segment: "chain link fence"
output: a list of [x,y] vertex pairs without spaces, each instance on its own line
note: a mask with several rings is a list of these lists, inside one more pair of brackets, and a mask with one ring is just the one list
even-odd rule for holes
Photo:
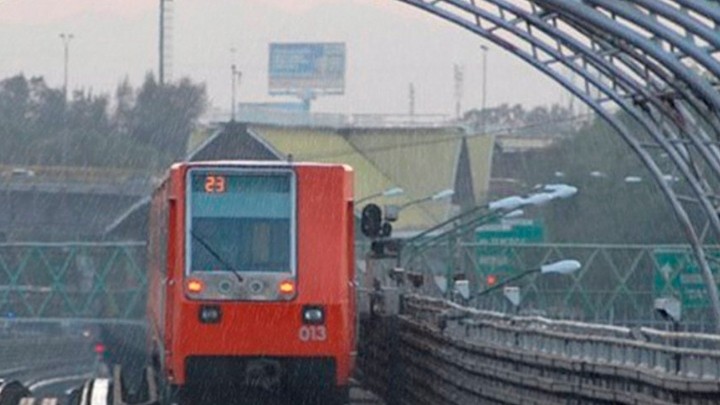
[[7,318],[95,318],[134,319],[144,316],[147,282],[145,268],[145,245],[141,243],[73,243],[47,244],[22,243],[18,244],[0,244],[0,316]]

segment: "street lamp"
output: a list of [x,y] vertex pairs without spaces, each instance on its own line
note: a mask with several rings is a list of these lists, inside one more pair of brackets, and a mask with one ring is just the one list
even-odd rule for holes
[[488,203],[487,209],[493,212],[501,210],[511,212],[519,208],[526,206],[538,206],[543,205],[555,199],[567,199],[577,194],[578,190],[576,187],[564,184],[549,184],[542,187],[543,191],[531,194],[527,197],[515,196],[510,196]]
[[486,119],[487,113],[486,109],[487,93],[487,55],[489,48],[484,45],[479,46],[483,52],[483,69],[482,102],[482,127],[481,129],[483,134],[485,134],[486,128]]
[[415,200],[406,203],[398,207],[398,211],[414,205],[428,201],[436,201],[448,198],[455,194],[453,189],[446,189],[436,193],[432,195]]
[[379,197],[391,197],[398,196],[404,194],[404,190],[399,187],[393,187],[384,190],[380,192],[364,197],[356,201],[355,204],[357,205],[363,202]]
[[553,263],[542,265],[539,267],[530,269],[522,272],[499,283],[475,294],[475,298],[486,295],[520,279],[536,273],[545,274],[570,274],[580,269],[582,266],[580,262],[576,260],[562,260]]
[[[63,101],[67,104],[68,96],[69,56],[69,48],[70,42],[74,39],[74,35],[71,33],[61,33],[59,36],[63,44],[64,50],[64,66],[63,97]],[[68,159],[68,142],[69,132],[67,127],[63,128],[61,152],[61,165],[66,167]],[[63,114],[64,120],[67,120],[67,114]]]
[[69,48],[70,42],[74,39],[74,35],[71,33],[60,33],[59,36],[63,42],[64,50],[64,75],[63,90],[66,101],[67,100],[68,78],[69,56]]

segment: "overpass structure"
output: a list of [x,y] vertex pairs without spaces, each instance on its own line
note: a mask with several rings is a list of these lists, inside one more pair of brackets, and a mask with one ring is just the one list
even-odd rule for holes
[[33,167],[24,169],[0,167],[0,204],[3,208],[0,212],[0,242],[37,241],[97,240],[106,226],[137,199],[150,193],[153,187],[152,180],[147,173],[124,170],[45,167]]

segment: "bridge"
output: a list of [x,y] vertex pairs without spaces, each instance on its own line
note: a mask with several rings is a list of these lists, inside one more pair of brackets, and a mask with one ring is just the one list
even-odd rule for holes
[[0,166],[0,203],[4,208],[0,214],[0,241],[33,241],[96,240],[101,237],[107,224],[118,216],[138,199],[149,194],[152,189],[152,178],[148,173],[129,170],[105,169],[96,168],[92,169],[41,166],[21,167]]
[[[358,382],[390,404],[482,403],[521,404],[587,403],[592,404],[714,404],[720,395],[720,305],[714,271],[720,234],[718,206],[720,179],[720,58],[720,7],[715,1],[698,0],[397,0],[496,44],[560,84],[603,118],[651,173],[671,208],[687,243],[680,245],[496,244],[467,240],[477,227],[510,214],[521,205],[548,199],[553,190],[535,191],[528,197],[495,201],[471,209],[412,237],[358,241],[359,301],[362,312]],[[110,336],[140,335],[126,330],[141,327],[145,282],[143,242],[94,242],[82,243],[9,243],[0,245],[0,308],[9,339],[26,323],[84,325],[109,325]],[[78,372],[95,377],[70,396],[73,404],[125,403],[125,399],[109,390],[121,381],[107,370],[96,372],[86,367]],[[505,265],[529,277],[523,291],[493,289],[495,273],[482,259],[502,256]],[[58,353],[72,347],[84,353],[83,364],[98,365],[84,348],[89,343],[66,329],[57,330],[58,340],[43,345]],[[33,403],[25,380],[0,384],[0,404]],[[584,266],[574,275],[541,275],[547,262],[577,258]],[[689,295],[679,287],[686,266],[695,266],[701,287]],[[0,354],[11,379],[17,360],[10,349]],[[390,252],[367,249],[368,241],[393,246]],[[669,298],[682,297],[682,332],[678,328],[679,309]],[[30,186],[22,184],[7,187],[20,193]],[[103,194],[103,188],[88,189],[83,183],[82,191]],[[47,183],[41,189],[51,194],[58,187]],[[122,348],[133,353],[141,349],[130,344]],[[669,173],[678,179],[677,185],[666,181]],[[12,340],[10,346],[28,344],[26,340]],[[137,403],[153,403],[150,394]]]

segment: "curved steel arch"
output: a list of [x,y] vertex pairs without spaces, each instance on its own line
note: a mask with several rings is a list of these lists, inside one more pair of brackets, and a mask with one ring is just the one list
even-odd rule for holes
[[[581,42],[549,23],[519,9],[506,1],[498,0],[498,4],[505,9],[513,12],[554,37],[557,41],[562,43],[598,69],[604,71],[605,79],[613,82],[613,88],[622,87],[627,92],[639,95],[655,107],[657,112],[673,123],[677,128],[676,132],[684,133],[693,144],[700,145],[702,141],[693,136],[692,132],[687,131],[676,111],[664,102],[656,97],[642,83],[635,81],[616,65],[602,58],[594,53],[592,48],[584,46]],[[700,148],[701,155],[714,172],[715,175],[720,177],[720,154],[706,153],[706,149]],[[643,72],[629,61],[624,60],[623,64],[635,74],[641,76]],[[694,103],[690,106],[696,111],[700,117],[706,117],[702,107]],[[720,133],[720,126],[713,121],[707,121],[708,125]],[[670,131],[673,139],[678,139],[678,136]],[[672,86],[672,81],[667,83]],[[677,91],[683,91],[680,87]]]
[[[641,36],[613,22],[616,26],[608,29],[608,17],[586,5],[579,13],[577,1],[549,0],[526,1],[492,0],[400,0],[457,24],[494,42],[532,65],[555,80],[585,102],[613,126],[637,154],[659,183],[660,187],[669,200],[686,233],[701,266],[712,302],[716,321],[720,326],[720,305],[716,288],[696,228],[673,189],[664,180],[662,171],[637,137],[624,126],[605,105],[609,101],[627,111],[672,158],[676,166],[684,175],[702,206],[716,235],[720,235],[720,226],[714,206],[707,196],[709,185],[693,162],[685,144],[670,142],[680,140],[679,133],[685,134],[717,177],[720,168],[718,154],[707,148],[705,141],[694,137],[680,111],[655,94],[659,89],[648,72],[664,77],[665,69],[682,78],[691,92],[669,80],[662,80],[666,86],[674,87],[694,111],[703,111],[703,106],[697,103],[696,97],[702,99],[713,113],[717,114],[720,95],[703,87],[701,80],[685,66],[663,54],[664,50],[654,44],[645,42]],[[578,16],[596,32],[602,30],[614,33],[656,59],[654,64],[646,64],[642,54],[637,55],[630,64],[626,55],[619,54],[626,70],[615,64],[611,53],[608,60],[593,54],[603,45],[589,34],[585,39],[589,46],[574,38],[582,30],[566,33],[557,25],[557,19],[564,16],[571,26],[577,26]],[[577,86],[566,78],[552,65],[561,65],[576,72],[585,80],[585,88]],[[531,46],[529,52],[499,35],[495,31],[509,34]],[[541,30],[550,37],[545,43],[534,34],[533,28]],[[608,99],[600,100],[592,95],[593,88],[603,93]],[[718,134],[717,120],[707,120],[714,133]],[[550,4],[553,8],[538,9],[537,3]],[[645,109],[635,105],[639,99],[645,104]],[[587,67],[594,67],[597,77],[592,75]],[[571,51],[568,57],[564,51]],[[651,28],[661,29],[651,24]]]
[[711,18],[716,24],[720,24],[720,10],[718,10],[717,5],[711,1],[705,0],[675,0],[675,3],[684,8],[695,12],[708,18]]
[[[673,88],[676,95],[680,95],[683,102],[687,104],[695,111],[695,115],[710,126],[716,139],[720,129],[717,118],[716,108],[704,108],[697,98],[695,94],[686,90],[684,85],[680,85],[673,80],[673,76],[666,76],[660,80],[665,83],[666,89]],[[720,156],[720,150],[714,143],[712,137],[705,132],[701,125],[693,125],[692,129],[688,127],[684,132],[688,140],[694,145],[696,150],[711,167],[715,175],[713,179],[720,177],[717,173]],[[624,53],[617,56],[617,60],[623,60],[626,66],[630,66],[624,59],[629,55],[645,68],[652,70],[655,75],[662,76],[662,69],[656,64],[648,60],[634,49],[629,47],[624,42],[620,46]],[[603,43],[602,47],[608,50],[614,48],[608,45],[608,41],[603,41],[601,37],[606,34],[594,34],[585,22],[576,24],[575,20],[582,17],[572,15],[567,18],[568,23],[573,24],[578,31],[585,33],[596,43]],[[693,115],[688,114],[684,106],[677,104],[673,101],[672,106],[678,115],[675,120],[681,129],[687,126],[686,120],[694,121]],[[678,74],[677,66],[672,66],[670,74]],[[678,143],[678,147],[687,155],[687,148]],[[698,180],[707,183],[707,179],[699,176]],[[710,188],[707,189],[709,193],[715,195]],[[696,77],[700,82],[703,78]],[[646,40],[644,45],[648,45]],[[703,86],[709,88],[711,86]]]
[[[712,55],[720,50],[720,35],[703,21],[689,14],[686,9],[679,5],[672,7],[666,3],[654,0],[633,0],[631,5],[629,1],[585,0],[585,2],[595,8],[607,11],[617,18],[623,18],[645,30],[651,30],[655,36],[652,40],[663,42],[671,49],[684,49],[685,54],[678,51],[674,52],[678,61],[694,60],[696,66],[701,65],[706,68],[705,73],[717,78],[720,73],[720,64]],[[677,92],[683,94],[683,100],[691,105],[699,117],[711,126],[716,138],[720,132],[720,125],[718,107],[715,103],[709,102],[714,108],[703,109],[697,102],[696,95],[688,93],[670,79],[666,81],[667,85],[674,87]],[[696,145],[698,151],[708,159],[720,160],[720,149],[712,144],[712,138],[697,124],[694,129],[700,135],[700,139],[689,137]],[[674,24],[666,28],[657,20],[658,15]],[[704,48],[694,44],[697,36],[708,44]],[[708,82],[705,86],[711,93],[716,93]],[[708,148],[704,148],[696,144],[705,142]],[[683,33],[677,29],[682,26]],[[686,113],[684,117],[691,118]]]
[[[626,0],[583,0],[584,3],[593,8],[607,11],[631,30],[634,26],[652,32],[656,40],[660,40],[676,51],[672,53],[680,60],[692,59],[716,76],[720,75],[720,62],[712,57],[712,53],[717,51],[720,46],[720,35],[698,19],[683,13],[680,9],[674,9],[661,1],[635,0],[630,1]],[[661,17],[682,28],[685,32],[679,32],[676,27],[664,24],[656,17]],[[706,48],[699,46],[694,36],[700,37],[710,45]]]

